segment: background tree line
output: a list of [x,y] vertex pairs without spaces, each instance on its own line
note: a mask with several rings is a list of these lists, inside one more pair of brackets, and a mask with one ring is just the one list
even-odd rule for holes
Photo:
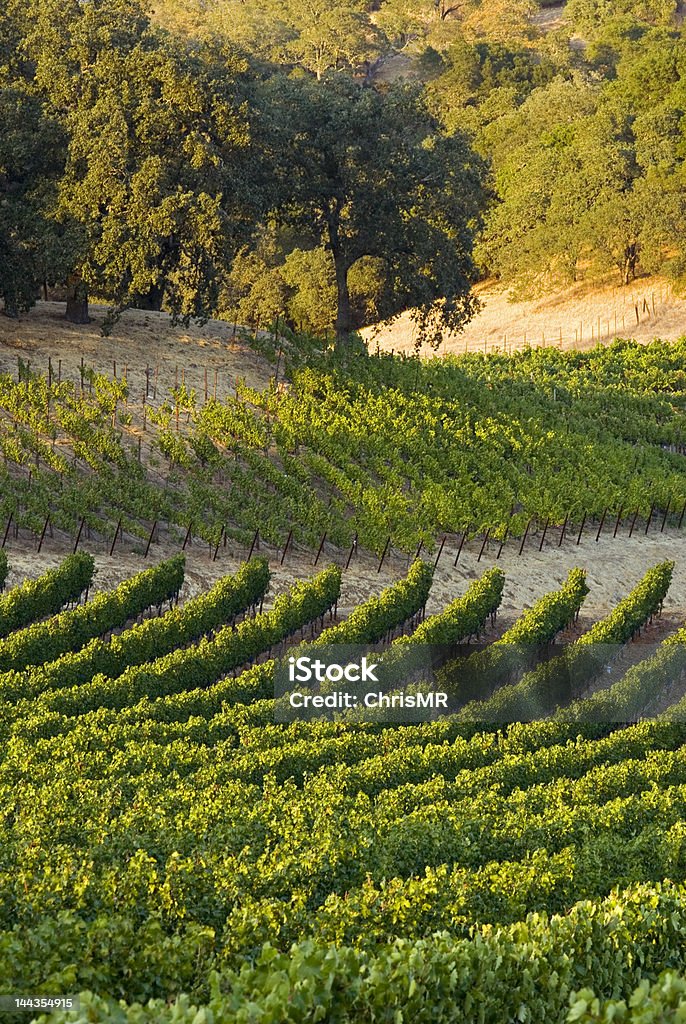
[[[56,284],[67,290],[69,318],[85,320],[89,295],[110,303],[114,313],[128,306],[167,310],[181,320],[219,315],[262,325],[281,315],[293,326],[319,332],[335,327],[340,338],[362,325],[414,308],[422,339],[435,342],[444,328],[458,328],[475,311],[469,288],[479,274],[491,274],[528,291],[586,275],[614,273],[625,283],[642,270],[684,275],[685,58],[677,4],[671,0],[569,0],[564,24],[554,32],[538,31],[531,0],[342,0],[159,0],[151,7],[115,0],[12,0],[0,15],[0,290],[6,314],[17,315]],[[390,85],[383,72],[388,56],[401,53],[413,80]]]

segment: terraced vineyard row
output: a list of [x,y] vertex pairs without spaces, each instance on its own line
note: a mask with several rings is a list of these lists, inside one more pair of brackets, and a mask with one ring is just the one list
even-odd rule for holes
[[[565,1021],[571,992],[582,989],[571,1013],[608,1013],[601,1000],[629,996],[639,983],[653,984],[674,962],[686,934],[686,725],[680,703],[663,718],[623,725],[682,675],[686,662],[680,630],[610,687],[559,708],[543,701],[544,716],[524,724],[474,719],[474,708],[416,725],[389,726],[373,721],[274,722],[273,658],[242,668],[291,637],[298,651],[315,653],[334,643],[376,644],[405,624],[405,632],[377,655],[388,665],[403,666],[402,653],[434,642],[449,646],[481,633],[501,602],[504,579],[500,569],[488,570],[440,614],[421,619],[432,578],[430,567],[416,561],[407,576],[333,626],[321,629],[340,592],[340,572],[333,567],[277,596],[257,615],[270,581],[266,562],[253,559],[207,592],[157,617],[134,622],[144,608],[178,592],[183,563],[164,563],[68,612],[12,633],[1,643],[18,652],[32,629],[72,636],[69,652],[0,674],[4,744],[0,770],[0,967],[4,984],[42,992],[92,990],[74,1020],[135,1019],[105,1000],[160,1000],[135,1020],[194,1020],[198,1004],[225,1020],[247,1023],[245,999],[263,1019],[315,1022],[315,1006],[327,1006],[331,1020],[388,1019],[381,994],[420,1021]],[[532,669],[501,658],[511,639],[548,644],[577,611],[589,587],[577,570],[469,662],[498,668],[481,674],[487,701],[518,710],[512,695],[546,692],[551,660]],[[604,664],[602,642],[625,643],[656,613],[666,596],[673,564],[665,562],[650,571],[608,616],[566,647],[561,657],[583,677]],[[129,620],[122,633],[102,641],[104,607]],[[60,627],[91,622],[90,633]]]
[[[311,367],[294,370],[289,388],[253,389],[237,379],[234,398],[201,401],[182,384],[156,399],[134,395],[127,380],[84,371],[84,382],[58,381],[20,365],[19,380],[0,374],[0,522],[29,530],[42,539],[49,523],[81,542],[92,529],[109,548],[125,531],[141,549],[162,522],[179,544],[192,534],[218,546],[224,537],[248,545],[258,529],[264,540],[282,550],[296,541],[316,550],[322,539],[349,550],[353,540],[378,555],[389,545],[407,553],[434,546],[441,532],[500,539],[525,536],[530,522],[576,530],[590,519],[632,532],[637,520],[681,528],[686,512],[686,477],[679,449],[684,431],[683,341],[671,345],[619,343],[586,353],[536,349],[511,355],[468,356],[423,363],[355,350],[352,359],[333,352],[314,352]],[[165,486],[156,468],[161,459],[167,471]],[[141,455],[143,439],[151,445],[150,457]]]

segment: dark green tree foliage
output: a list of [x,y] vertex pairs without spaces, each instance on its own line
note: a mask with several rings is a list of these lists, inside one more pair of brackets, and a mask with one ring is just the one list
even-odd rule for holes
[[681,240],[686,220],[686,199],[683,186],[684,158],[685,61],[679,37],[665,30],[641,30],[637,38],[619,35],[622,49],[613,56],[611,78],[605,81],[578,73],[572,81],[560,76],[543,88],[535,89],[520,106],[483,126],[479,146],[493,160],[496,200],[487,217],[479,248],[482,266],[508,280],[544,287],[557,278],[574,279],[580,271],[603,274],[612,269],[625,285],[642,269],[682,274]]
[[416,87],[401,85],[383,94],[339,76],[325,77],[320,83],[303,77],[270,81],[264,97],[270,112],[273,153],[284,155],[277,168],[282,216],[316,234],[331,254],[335,271],[337,295],[336,332],[340,340],[348,336],[354,324],[349,281],[350,270],[363,256],[383,260],[386,286],[378,304],[381,317],[391,318],[408,308],[414,308],[421,341],[437,341],[442,329],[459,329],[472,314],[476,305],[469,292],[473,274],[472,231],[478,219],[481,165],[460,135],[444,136]]
[[4,301],[5,313],[13,316],[30,307],[34,300],[38,285],[58,272],[59,258],[56,243],[57,227],[49,214],[55,203],[57,181],[62,170],[66,140],[54,118],[47,113],[39,96],[33,91],[29,71],[18,57],[20,34],[17,21],[6,11],[0,15],[0,296]]
[[164,0],[162,8],[174,24],[179,24],[179,6],[186,13],[190,7],[195,13],[192,34],[199,36],[216,34],[239,45],[252,54],[264,60],[292,67],[300,67],[320,78],[328,69],[351,70],[362,66],[365,61],[378,54],[383,38],[370,19],[368,0],[343,0],[333,3],[328,0],[217,0],[201,3],[197,0],[181,4],[176,0]]
[[473,133],[477,140],[484,125],[499,117],[516,109],[536,88],[547,85],[556,75],[556,68],[550,60],[520,46],[486,40],[473,43],[461,34],[440,55],[440,73],[431,77],[426,89],[430,104],[450,131],[461,128]]
[[90,289],[121,307],[131,304],[160,309],[163,302],[177,318],[206,317],[214,310],[219,280],[229,252],[249,219],[255,194],[247,188],[247,169],[242,157],[249,140],[245,105],[237,80],[246,73],[247,63],[209,45],[191,53],[149,25],[140,8],[108,1],[81,4],[65,3],[30,6],[25,50],[35,64],[35,81],[70,134],[66,167],[60,190],[61,215],[81,224],[85,243],[72,269],[71,285],[74,298],[83,300]]
[[[295,331],[301,330],[320,335],[333,329],[336,319],[337,295],[335,271],[330,252],[305,235],[299,237],[289,231],[276,232],[266,224],[261,227],[255,245],[243,247],[234,260],[220,298],[221,316],[252,327],[267,326],[278,319]],[[368,325],[379,319],[378,305],[386,286],[383,261],[365,256],[351,267],[348,280],[354,328]]]
[[652,25],[668,25],[672,23],[678,7],[677,0],[569,0],[567,7],[567,19],[576,30],[585,35],[592,34],[618,18],[627,18]]

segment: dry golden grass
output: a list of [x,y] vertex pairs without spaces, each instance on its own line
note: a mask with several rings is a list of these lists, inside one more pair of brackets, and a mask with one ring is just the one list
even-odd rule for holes
[[209,393],[214,394],[215,371],[217,376],[217,398],[233,393],[236,377],[244,377],[251,386],[264,387],[275,370],[233,334],[233,326],[223,321],[209,321],[205,326],[173,327],[169,314],[136,310],[127,310],[108,338],[101,335],[101,327],[107,311],[105,306],[91,305],[92,322],[87,325],[73,325],[64,319],[64,303],[40,302],[29,313],[14,321],[0,315],[0,372],[17,372],[17,357],[31,361],[32,368],[45,371],[50,357],[56,374],[61,359],[63,377],[79,378],[79,367],[82,357],[85,365],[112,376],[115,368],[118,376],[126,369],[133,399],[143,394],[147,368],[151,384],[156,380],[160,393],[165,393],[183,378],[188,388],[195,388],[199,399],[204,398],[205,370],[207,375]]
[[[593,347],[599,341],[606,343],[616,337],[632,338],[645,343],[657,338],[675,340],[686,333],[686,299],[678,296],[667,282],[657,278],[643,278],[625,288],[609,283],[602,287],[586,282],[580,282],[538,299],[511,302],[509,291],[492,282],[477,286],[475,290],[483,305],[482,310],[461,334],[445,336],[439,352],[459,354],[468,351],[511,351],[528,346],[552,346],[567,349],[585,349]],[[382,329],[377,339],[371,327],[363,332],[373,348],[377,342],[383,351],[413,352],[415,341],[414,325],[406,313],[394,323]]]

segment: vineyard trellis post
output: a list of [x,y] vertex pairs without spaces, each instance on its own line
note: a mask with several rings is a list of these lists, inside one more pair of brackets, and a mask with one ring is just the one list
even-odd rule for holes
[[357,549],[358,543],[358,534],[357,531],[354,535],[351,545],[350,552],[349,552],[345,567],[346,571],[348,569],[351,563],[352,558]]
[[653,515],[655,510],[655,503],[652,503],[650,509],[648,519],[646,525],[645,531],[645,535],[647,535],[651,524]]
[[281,565],[283,565],[287,553],[292,540],[293,532],[292,527],[289,531],[284,547],[280,562]]
[[543,550],[544,543],[549,525],[550,519],[548,516],[545,523],[543,532],[539,546],[539,553]]
[[576,542],[576,546],[579,546],[582,538],[583,532],[587,517],[587,513],[588,512],[584,511],[581,524]]
[[256,530],[252,541],[247,559],[247,561],[250,561],[256,547],[257,546],[259,550],[259,528]]
[[667,503],[663,517],[660,532],[663,533],[664,531],[670,509],[671,501],[671,497]]
[[447,535],[444,534],[434,563],[434,568],[436,568],[443,551],[445,544]]
[[13,513],[10,511],[5,530],[2,543],[2,548],[4,549],[8,538],[10,529],[13,521]]
[[150,547],[153,541],[154,534],[157,527],[157,519],[153,523],[147,542],[144,555],[144,558],[147,558],[149,553]]
[[602,530],[604,525],[608,510],[607,506],[603,512],[596,536],[596,543],[599,542]]
[[459,558],[467,538],[469,527],[469,525],[463,532],[461,540],[458,549],[454,562],[454,567],[456,567],[458,563]]
[[186,550],[187,545],[192,544],[192,532],[193,522],[191,521],[188,526],[182,547],[182,551]]
[[510,527],[511,517],[506,526],[503,538],[502,538],[496,558],[496,559],[500,559],[503,549],[508,537]]
[[634,514],[630,528],[629,534],[629,538],[633,537],[632,536],[639,512],[639,508],[637,508]]
[[[222,541],[225,536],[225,527],[226,526],[222,525],[218,540],[212,558],[213,562],[217,560],[219,549],[221,545]],[[249,561],[252,554],[252,547],[248,559]]]
[[489,539],[490,533],[490,528],[487,528],[486,532],[484,536],[480,551],[476,562],[480,562],[486,548]]
[[521,556],[523,552],[527,537],[531,526],[532,520],[530,519],[527,524],[520,546],[518,555]]
[[73,553],[76,554],[80,541],[82,533],[85,523],[85,517],[82,517],[79,526],[74,544]]
[[391,537],[389,536],[384,547],[378,566],[377,570],[377,574],[380,573],[391,541]]
[[40,537],[37,549],[37,553],[40,553],[50,520],[50,514],[48,513],[45,520]]
[[620,506],[617,516],[613,533],[613,538],[616,538],[619,527],[621,522],[621,517],[623,512],[623,508],[624,507]]
[[323,549],[327,536],[327,532],[325,531],[321,539],[315,559],[313,563],[315,567],[317,565]]
[[565,517],[562,527],[560,538],[558,544],[558,548],[561,547],[564,540],[567,525],[568,523],[569,515],[568,513]]
[[122,528],[122,520],[121,517],[118,521],[114,536],[112,542],[109,553],[110,557],[114,556],[113,555],[116,543]]

